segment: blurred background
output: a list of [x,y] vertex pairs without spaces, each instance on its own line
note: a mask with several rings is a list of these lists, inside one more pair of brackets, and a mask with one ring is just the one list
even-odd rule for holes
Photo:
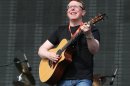
[[[17,79],[17,77],[19,74],[18,70],[13,63],[14,59],[14,58],[18,58],[22,61],[24,59],[24,55],[25,53],[27,57],[31,67],[32,67],[32,71],[31,72],[34,77],[36,84],[36,86],[46,86],[46,84],[40,82],[39,77],[38,71],[40,59],[37,53],[39,47],[46,39],[52,31],[56,29],[60,25],[67,24],[68,22],[66,15],[66,10],[67,0],[0,0],[0,86],[13,86],[12,82]],[[114,80],[113,86],[130,86],[130,81],[129,83],[130,77],[130,56],[130,40],[130,32],[129,28],[130,26],[130,8],[129,6],[130,0],[84,0],[86,4],[87,10],[86,8],[87,14],[84,18],[84,21],[87,21],[95,16],[100,13],[106,13],[107,16],[104,21],[98,23],[95,25],[99,28],[101,36],[101,42],[100,40],[101,45],[100,52],[95,56],[94,61],[94,74],[99,74],[103,76],[108,76],[113,74],[116,68],[118,68],[117,74]],[[106,82],[102,85],[105,86],[110,86],[109,83],[111,80],[111,78],[107,78]]]

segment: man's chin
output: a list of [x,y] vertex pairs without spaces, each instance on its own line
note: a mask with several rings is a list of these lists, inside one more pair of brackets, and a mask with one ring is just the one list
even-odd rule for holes
[[76,18],[70,18],[70,20],[74,21],[78,19]]

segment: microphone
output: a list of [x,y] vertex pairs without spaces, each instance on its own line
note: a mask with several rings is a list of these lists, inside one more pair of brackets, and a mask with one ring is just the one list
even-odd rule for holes
[[115,71],[113,76],[112,74],[112,78],[110,82],[110,85],[113,85],[114,80],[117,74],[118,69],[117,67]]
[[30,65],[26,56],[24,52],[24,58],[26,63],[29,70],[30,72],[32,69]]

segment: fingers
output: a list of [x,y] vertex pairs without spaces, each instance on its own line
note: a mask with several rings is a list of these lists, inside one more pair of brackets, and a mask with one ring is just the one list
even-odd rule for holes
[[56,53],[51,53],[50,57],[48,59],[55,63],[60,59],[60,56],[55,54]]
[[60,58],[57,54],[56,56],[52,58],[52,61],[56,63],[59,59]]
[[86,22],[80,27],[82,31],[86,33],[86,32],[90,31],[91,27],[90,22],[86,23],[88,22]]
[[85,23],[89,28],[91,23],[89,22],[88,22]]

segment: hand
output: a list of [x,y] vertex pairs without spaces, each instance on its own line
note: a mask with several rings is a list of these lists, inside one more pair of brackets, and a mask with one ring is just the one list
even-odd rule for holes
[[84,34],[88,34],[91,33],[91,26],[89,21],[88,23],[86,22],[80,27],[81,29],[84,33]]
[[53,62],[56,63],[60,58],[60,56],[53,52],[49,52],[49,56],[48,59]]

